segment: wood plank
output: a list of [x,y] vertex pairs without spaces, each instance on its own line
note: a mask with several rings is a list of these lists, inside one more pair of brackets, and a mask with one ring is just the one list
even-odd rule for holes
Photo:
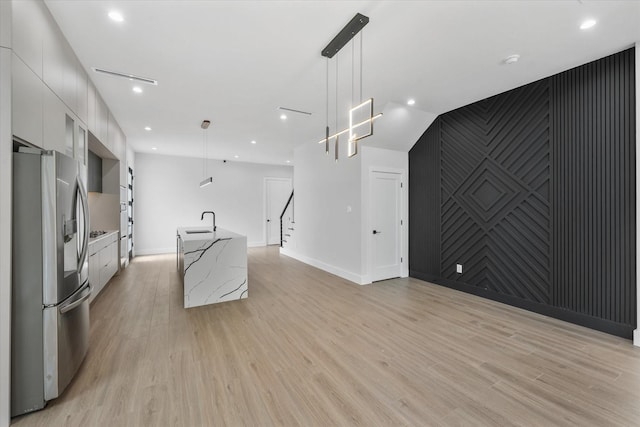
[[207,425],[231,426],[426,425],[629,425],[640,417],[640,350],[629,341],[411,278],[389,280],[362,287],[279,254],[275,247],[249,249],[249,299],[184,310],[182,306],[182,288],[175,266],[175,254],[135,258],[127,269],[113,279],[91,306],[91,347],[86,360],[68,390],[44,410],[14,419],[17,426],[161,425],[182,426]]

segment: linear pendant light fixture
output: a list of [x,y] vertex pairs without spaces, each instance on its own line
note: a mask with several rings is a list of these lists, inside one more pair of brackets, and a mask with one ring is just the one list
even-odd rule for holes
[[[325,143],[325,152],[329,155],[329,141],[335,138],[335,161],[338,162],[339,137],[348,132],[347,149],[347,156],[351,157],[357,154],[357,145],[358,141],[372,135],[374,120],[382,116],[382,113],[374,115],[374,105],[373,98],[362,101],[362,34],[360,34],[360,62],[359,66],[360,76],[359,82],[360,90],[360,100],[359,104],[349,109],[349,127],[343,130],[330,135],[328,119],[329,101],[329,69],[328,60],[332,58],[368,24],[369,18],[361,14],[357,13],[320,53],[327,58],[327,121],[325,129],[325,137],[317,143]],[[352,80],[351,84],[352,94],[352,105],[355,104],[354,97],[354,49],[352,44]],[[338,102],[338,62],[336,57],[336,119],[335,126],[338,126],[337,106]]]
[[[203,176],[207,176],[208,145],[207,130],[210,124],[210,120],[205,120],[201,123],[201,127],[203,130]],[[212,183],[212,175],[200,182],[200,189]]]

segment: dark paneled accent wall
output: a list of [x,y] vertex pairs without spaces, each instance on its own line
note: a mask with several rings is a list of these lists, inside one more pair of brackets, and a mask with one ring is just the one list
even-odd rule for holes
[[636,233],[635,184],[635,87],[634,50],[623,52],[551,77],[553,136],[553,159],[554,249],[555,257],[553,305],[569,310],[626,325],[636,325],[636,302],[635,237]]
[[[409,153],[410,275],[630,338],[635,325],[635,217],[635,51],[631,49],[441,115],[423,135]],[[456,273],[457,263],[463,264],[463,274]]]
[[[423,144],[416,144],[412,151],[413,155],[409,157],[409,182],[410,202],[414,208],[411,213],[417,219],[410,223],[411,227],[409,235],[409,265],[418,271],[437,277],[440,272],[440,151],[439,147],[440,127],[440,120],[438,117],[422,136]],[[432,191],[420,191],[427,188]]]

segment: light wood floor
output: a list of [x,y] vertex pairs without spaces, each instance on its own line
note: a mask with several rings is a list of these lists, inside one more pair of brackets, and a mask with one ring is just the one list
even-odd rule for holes
[[182,292],[173,255],[136,258],[125,272],[113,280],[92,305],[91,348],[78,376],[63,395],[44,410],[13,420],[19,426],[139,426],[250,426],[429,425],[628,426],[640,424],[640,348],[634,348],[629,341],[413,279],[397,279],[361,287],[278,254],[277,247],[249,249],[249,299],[186,310],[182,308]]

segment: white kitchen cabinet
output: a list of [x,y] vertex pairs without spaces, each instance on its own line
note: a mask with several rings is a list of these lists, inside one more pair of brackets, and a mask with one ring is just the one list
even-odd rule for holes
[[119,261],[118,256],[118,232],[113,232],[105,236],[90,243],[89,250],[89,278],[92,289],[92,293],[91,300],[95,299],[105,286],[118,270],[118,265]]
[[86,129],[80,122],[77,126],[76,143],[74,150],[74,158],[80,161],[83,165],[87,166],[88,150],[88,133]]
[[61,42],[63,58],[62,60],[63,70],[63,91],[61,97],[63,101],[72,111],[77,112],[77,61],[74,53],[70,45],[65,41]]
[[14,1],[12,5],[11,17],[12,21],[13,41],[12,47],[14,51],[24,62],[40,79],[42,78],[43,56],[43,48],[42,44],[43,36],[43,29],[48,25],[43,18],[43,9],[45,6],[43,2],[31,0],[25,0],[23,1]]
[[43,47],[42,79],[53,92],[60,96],[64,93],[65,55],[65,50],[63,46],[61,32],[55,23],[48,23],[42,27],[43,33],[41,43]]
[[93,254],[89,255],[89,282],[92,289],[91,297],[90,298],[90,302],[94,300],[101,288],[99,285],[100,271],[100,265],[98,253]]
[[43,86],[42,82],[38,77],[20,58],[13,54],[12,60],[12,130],[14,135],[39,147],[43,147]]
[[76,114],[82,122],[86,125],[88,124],[88,78],[87,74],[82,66],[79,61],[75,61],[76,63],[76,99],[77,105]]
[[108,131],[109,115],[109,111],[105,103],[97,91],[96,92],[96,132],[94,134],[103,145],[110,151],[112,151],[108,143]]
[[94,136],[97,135],[96,120],[96,100],[97,94],[96,89],[93,83],[89,79],[87,89],[87,123],[88,129]]
[[73,118],[68,111],[65,105],[50,89],[45,86],[43,90],[44,94],[43,147],[49,150],[53,150],[73,156]]

